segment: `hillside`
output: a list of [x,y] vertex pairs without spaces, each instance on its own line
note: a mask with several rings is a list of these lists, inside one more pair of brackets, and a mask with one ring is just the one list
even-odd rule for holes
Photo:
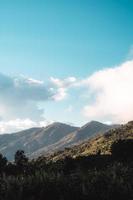
[[14,153],[19,149],[23,149],[26,153],[28,155],[34,154],[37,150],[45,146],[46,148],[50,145],[58,141],[66,135],[78,129],[79,128],[71,126],[61,123],[55,123],[43,128],[33,128],[16,133],[0,135],[0,152],[4,155],[10,160],[13,159]]
[[49,153],[57,151],[62,150],[67,147],[71,147],[75,145],[77,145],[83,142],[96,135],[102,134],[103,133],[114,128],[118,127],[120,125],[107,125],[96,121],[92,121],[79,128],[73,132],[70,133],[65,136],[60,140],[59,140],[55,143],[52,144],[48,146],[45,146],[37,151],[36,151],[34,155],[31,156],[35,156],[36,154],[36,158],[38,155],[45,154],[47,152]]
[[104,124],[100,122],[96,121],[92,121],[88,123],[83,126],[79,129],[75,131],[75,135],[72,140],[72,142],[73,144],[79,142],[81,142],[91,137],[105,132],[111,129],[118,127],[120,125],[110,125]]
[[77,145],[82,142],[93,136],[98,135],[107,131],[117,126],[115,125],[111,126],[94,121],[88,123],[82,127],[81,128],[72,126],[62,123],[57,122],[50,125],[46,127],[40,128],[33,128],[19,132],[10,134],[6,134],[0,135],[0,152],[4,155],[10,160],[12,160],[15,153],[18,149],[23,149],[27,155],[33,158],[33,157],[37,157],[43,154],[51,153],[59,150],[63,150],[64,148],[74,146],[72,145]]
[[55,153],[51,155],[51,159],[56,160],[62,159],[68,156],[75,158],[75,157],[82,156],[86,156],[99,153],[102,154],[110,154],[110,148],[112,144],[116,141],[120,139],[133,139],[133,121],[131,121],[124,125],[121,125],[120,127],[112,129],[103,134],[98,135],[93,137],[87,141],[86,141],[81,144],[77,145],[72,148],[67,148],[63,151],[60,151]]
[[[133,158],[132,154],[133,150],[133,122],[130,122],[118,128],[112,129],[103,134],[94,137],[83,143],[72,148],[66,148],[64,151],[56,153],[48,157],[41,156],[36,159],[28,159],[23,151],[16,151],[14,162],[7,162],[7,160],[4,156],[0,155],[0,182],[1,180],[0,189],[0,199],[6,200],[11,199],[23,200],[22,199],[42,200],[45,198],[51,200],[55,199],[72,200],[74,199],[79,200],[85,200],[89,199],[98,200],[110,200],[115,199],[128,200],[132,200],[133,194]],[[56,126],[58,130],[61,125],[57,123],[46,128],[54,130],[51,127]],[[55,132],[51,132],[51,134],[55,134]],[[109,151],[111,146],[111,152]]]

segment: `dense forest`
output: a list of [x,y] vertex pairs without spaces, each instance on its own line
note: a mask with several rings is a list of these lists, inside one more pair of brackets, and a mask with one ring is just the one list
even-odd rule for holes
[[8,162],[6,158],[1,153],[0,158],[0,200],[45,200],[43,199],[51,200],[55,199],[60,200],[89,200],[87,199],[96,200],[114,200],[112,199],[128,200],[133,199],[133,158],[132,154],[133,150],[133,140],[130,139],[126,140],[119,140],[113,143],[111,147],[111,155],[103,155],[99,150],[96,155],[83,156],[75,157],[77,158],[66,157],[60,160],[54,161],[46,157],[40,157],[37,159],[33,159],[31,160],[27,158],[23,150],[18,150],[15,154],[14,158],[14,162]]

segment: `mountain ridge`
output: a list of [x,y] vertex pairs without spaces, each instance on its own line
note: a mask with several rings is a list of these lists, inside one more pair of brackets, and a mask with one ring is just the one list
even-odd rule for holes
[[63,151],[55,152],[55,153],[50,155],[50,159],[55,160],[60,160],[65,158],[66,157],[70,157],[75,158],[80,156],[84,156],[95,155],[100,153],[102,155],[107,155],[111,154],[111,147],[113,143],[119,140],[125,140],[132,139],[133,141],[133,121],[131,121],[126,124],[120,126],[113,129],[111,129],[104,133],[103,134],[97,135],[78,145],[76,145],[72,148],[67,148]]
[[77,127],[62,123],[58,122],[55,122],[45,127],[38,127],[32,128],[15,133],[10,134],[6,134],[0,135],[0,152],[4,155],[10,160],[14,159],[13,158],[14,153],[19,149],[23,149],[28,156],[32,157],[36,157],[42,154],[51,153],[55,151],[62,150],[67,147],[69,147],[78,144],[91,137],[100,133],[102,133],[110,129],[114,128],[114,125],[107,125],[96,121],[92,121],[88,123],[81,127]]

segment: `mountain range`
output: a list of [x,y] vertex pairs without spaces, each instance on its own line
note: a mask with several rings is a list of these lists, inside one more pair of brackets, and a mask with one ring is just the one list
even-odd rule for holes
[[14,155],[16,151],[20,149],[24,150],[27,155],[32,158],[37,157],[41,155],[50,154],[69,147],[80,144],[90,138],[106,132],[115,128],[119,126],[120,125],[107,125],[96,121],[92,121],[81,127],[79,127],[71,126],[67,124],[56,122],[46,127],[38,128],[33,128],[15,133],[7,134],[0,135],[0,152],[10,160],[13,160]]
[[72,148],[65,148],[65,150],[61,151],[59,151],[50,155],[49,158],[50,159],[54,160],[54,161],[63,159],[67,157],[71,157],[74,158],[82,156],[86,156],[99,154],[104,155],[110,155],[111,153],[111,147],[113,143],[119,140],[133,140],[133,121],[131,121],[126,124],[122,125],[121,125],[113,129],[111,129],[102,134],[98,135],[96,135],[78,145],[76,145]]

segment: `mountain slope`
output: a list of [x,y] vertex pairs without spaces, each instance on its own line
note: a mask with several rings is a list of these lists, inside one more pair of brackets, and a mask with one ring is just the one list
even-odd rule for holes
[[57,122],[43,128],[33,128],[16,133],[0,135],[0,152],[4,155],[10,160],[12,160],[15,153],[18,149],[20,149],[24,150],[27,155],[31,157],[37,157],[43,154],[50,153],[60,150],[62,150],[67,147],[70,147],[76,144],[78,144],[82,142],[95,135],[106,132],[106,131],[116,127],[115,125],[111,126],[100,123],[101,122],[92,121],[80,128]]
[[80,129],[76,130],[76,133],[74,138],[73,139],[73,143],[80,142],[85,140],[93,136],[97,135],[101,133],[103,133],[111,129],[118,127],[120,125],[107,125],[96,121],[92,121],[88,123],[81,127]]
[[133,139],[133,121],[128,123],[125,125],[121,125],[120,127],[113,129],[112,129],[101,135],[98,135],[79,145],[77,145],[72,148],[68,148],[63,151],[58,152],[51,155],[51,159],[55,160],[62,159],[67,156],[73,157],[82,156],[87,156],[92,154],[96,154],[100,152],[102,154],[110,154],[110,148],[112,144],[116,141],[120,139]]
[[78,129],[79,128],[71,126],[61,123],[54,123],[44,128],[33,128],[23,131],[17,133],[0,135],[0,152],[4,155],[9,159],[13,159],[13,156],[15,152],[19,149],[23,149],[28,155],[34,154],[37,150],[45,146],[46,147],[58,141],[66,135]]
[[36,157],[42,154],[56,152],[54,151],[62,150],[67,147],[70,147],[79,144],[84,141],[85,141],[93,136],[98,135],[107,131],[111,129],[113,129],[119,126],[120,125],[107,125],[96,121],[92,121],[79,128],[73,132],[71,132],[59,140],[55,143],[50,144],[52,145],[45,146],[39,149],[33,155],[32,153],[32,157],[36,156]]

